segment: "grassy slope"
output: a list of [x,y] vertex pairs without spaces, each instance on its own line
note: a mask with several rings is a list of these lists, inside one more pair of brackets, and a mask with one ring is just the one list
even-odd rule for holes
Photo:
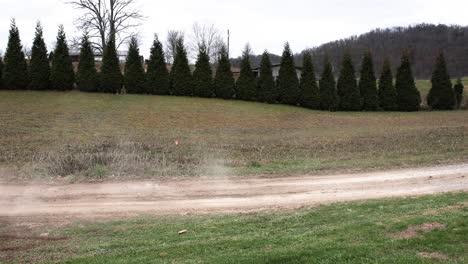
[[[55,230],[53,236],[67,236],[69,239],[19,253],[15,258],[40,260],[44,261],[62,259],[67,259],[67,263],[438,263],[435,259],[423,259],[417,255],[422,252],[443,254],[449,259],[442,263],[466,263],[468,259],[467,223],[468,211],[468,193],[459,193],[408,199],[389,200],[343,203],[315,208],[283,212],[240,215],[145,218],[107,223],[88,224],[82,223],[66,230]],[[412,226],[426,223],[437,223],[446,225],[446,229],[420,233],[422,237],[406,239],[393,238],[389,235],[400,232]],[[177,230],[188,229],[189,233],[183,236],[177,236]]]
[[[423,105],[425,106],[427,105],[426,100],[427,94],[428,94],[430,90],[432,85],[430,80],[416,80],[416,85],[420,91],[423,101]],[[461,78],[465,88],[464,97],[464,103],[461,104],[466,106],[464,107],[467,107],[468,101],[467,96],[468,98],[468,77]],[[453,78],[452,83],[455,84],[457,80]]]
[[[466,111],[403,113],[339,113],[319,112],[288,106],[208,99],[127,95],[121,96],[72,92],[22,92],[0,91],[0,180],[12,175],[25,178],[74,175],[78,177],[148,177],[171,176],[268,173],[312,173],[319,170],[362,169],[378,167],[409,166],[462,161],[468,159],[468,116]],[[181,140],[181,146],[175,147],[175,140]]]

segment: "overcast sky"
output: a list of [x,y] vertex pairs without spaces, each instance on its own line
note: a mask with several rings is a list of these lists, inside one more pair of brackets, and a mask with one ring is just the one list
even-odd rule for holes
[[[280,54],[285,41],[289,41],[294,52],[299,52],[306,48],[316,46],[334,40],[364,33],[372,29],[421,23],[468,24],[468,0],[391,0],[329,0],[325,1],[309,0],[168,0],[138,0],[141,10],[147,18],[140,30],[142,39],[142,52],[146,57],[155,32],[165,39],[167,30],[173,29],[189,31],[193,23],[214,24],[223,31],[231,30],[231,56],[238,56],[246,42],[250,43],[254,52],[258,54],[267,49],[273,53]],[[0,50],[5,51],[7,42],[10,19],[15,17],[19,27],[23,44],[31,46],[36,21],[40,20],[43,24],[46,41],[50,49],[55,40],[58,24],[64,24],[68,36],[79,35],[74,26],[74,20],[80,16],[80,11],[74,10],[62,0],[0,0]]]

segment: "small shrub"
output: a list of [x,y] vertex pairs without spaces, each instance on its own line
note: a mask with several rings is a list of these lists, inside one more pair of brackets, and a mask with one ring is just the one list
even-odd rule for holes
[[105,178],[107,174],[107,168],[104,166],[100,164],[96,164],[93,169],[92,173],[91,177],[92,176],[99,179]]
[[248,164],[249,167],[256,168],[260,168],[261,166],[260,162],[256,161],[250,161]]

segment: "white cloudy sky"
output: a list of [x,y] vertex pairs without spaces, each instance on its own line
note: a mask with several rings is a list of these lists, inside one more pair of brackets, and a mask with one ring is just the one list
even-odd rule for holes
[[[158,33],[163,39],[169,29],[175,29],[189,31],[193,22],[216,24],[223,32],[228,29],[232,31],[231,49],[233,57],[239,55],[246,42],[250,43],[255,53],[260,53],[265,49],[280,55],[284,41],[289,41],[295,52],[330,41],[366,32],[374,28],[394,26],[401,26],[423,22],[468,25],[468,0],[462,0],[344,0],[234,0],[139,0],[139,5],[147,18],[141,30],[142,42],[142,51],[146,56],[154,33]],[[20,31],[23,44],[31,46],[36,21],[41,20],[45,30],[46,43],[51,46],[54,41],[58,24],[64,24],[68,35],[79,35],[74,26],[74,20],[80,15],[79,11],[74,10],[62,0],[0,0],[0,50],[5,51],[8,35],[10,19],[16,18]]]

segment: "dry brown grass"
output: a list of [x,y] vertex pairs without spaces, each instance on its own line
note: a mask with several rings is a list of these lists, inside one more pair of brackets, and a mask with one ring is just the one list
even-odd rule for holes
[[445,261],[449,259],[449,257],[445,254],[443,254],[439,252],[420,252],[419,251],[418,256],[424,259],[429,259]]
[[389,237],[399,239],[408,239],[422,237],[421,231],[426,233],[429,232],[436,230],[441,230],[446,229],[446,225],[445,225],[438,223],[426,223],[421,225],[415,226],[411,226],[409,227],[405,230],[401,232],[394,234],[390,234]]
[[[316,171],[362,169],[466,161],[468,157],[468,116],[466,111],[403,113],[338,113],[318,112],[294,107],[208,99],[144,96],[119,96],[98,94],[42,92],[24,92],[0,91],[0,175],[3,180],[22,178],[26,179],[65,176],[91,178],[114,177],[119,178],[240,174],[312,173]],[[180,146],[174,145],[176,140],[180,141]]]

